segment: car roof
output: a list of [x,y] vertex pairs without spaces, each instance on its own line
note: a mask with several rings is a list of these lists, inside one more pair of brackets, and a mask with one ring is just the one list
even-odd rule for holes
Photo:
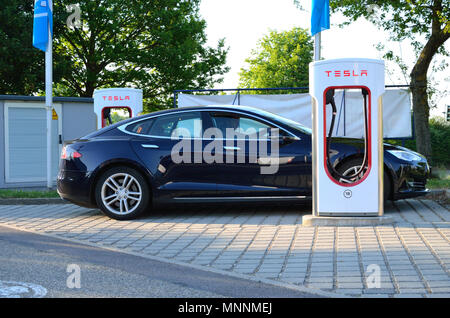
[[252,107],[248,106],[238,105],[206,105],[204,106],[193,106],[174,108],[163,110],[153,112],[137,117],[148,117],[166,113],[189,110],[194,110],[215,109],[222,109],[230,111],[234,110],[251,112],[252,113],[257,114],[257,108]]
[[229,111],[237,110],[238,111],[243,111],[254,115],[261,116],[261,114],[258,114],[258,109],[249,106],[235,105],[208,105],[206,106],[194,106],[174,108],[156,111],[138,116],[123,120],[119,122],[109,126],[102,128],[87,135],[82,138],[87,138],[98,135],[102,134],[107,131],[111,130],[123,125],[134,121],[138,121],[146,118],[165,114],[174,113],[181,111],[198,110],[212,109],[211,110],[217,109],[221,109]]

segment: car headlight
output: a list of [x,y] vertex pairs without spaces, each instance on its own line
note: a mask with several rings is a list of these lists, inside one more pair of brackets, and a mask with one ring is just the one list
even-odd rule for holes
[[389,153],[402,160],[409,161],[422,161],[423,159],[423,157],[413,152],[406,151],[400,150],[387,150]]

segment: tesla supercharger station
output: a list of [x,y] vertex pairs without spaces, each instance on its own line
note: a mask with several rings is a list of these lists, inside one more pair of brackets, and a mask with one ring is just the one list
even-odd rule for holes
[[[351,216],[356,217],[383,216],[383,161],[382,96],[385,90],[384,77],[384,61],[371,59],[335,59],[312,62],[310,66],[310,94],[312,98],[312,120],[313,200],[313,217]],[[364,148],[359,155],[361,165],[347,172],[341,171],[333,164],[333,157],[336,153],[330,138],[334,136],[334,128],[335,119],[339,114],[334,97],[335,93],[344,90],[360,95],[364,126],[362,133],[364,140]]]
[[106,89],[94,90],[94,111],[97,117],[97,129],[102,128],[112,123],[111,116],[111,111],[117,110],[122,112],[127,117],[134,117],[143,111],[143,93],[141,89],[123,88],[110,88]]

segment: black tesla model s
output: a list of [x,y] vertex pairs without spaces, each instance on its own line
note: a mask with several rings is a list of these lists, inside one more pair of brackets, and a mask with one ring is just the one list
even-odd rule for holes
[[[100,208],[109,217],[123,220],[137,217],[152,205],[168,203],[279,202],[284,201],[299,202],[311,200],[312,190],[311,145],[311,131],[298,123],[262,110],[243,106],[201,106],[160,111],[126,120],[99,130],[79,139],[64,143],[57,182],[58,193],[63,198],[81,206]],[[426,194],[426,181],[429,174],[429,167],[425,158],[421,155],[405,148],[384,144],[384,198],[392,200]],[[361,167],[364,149],[364,140],[346,138],[333,138],[330,149],[332,163],[341,176],[349,175]]]

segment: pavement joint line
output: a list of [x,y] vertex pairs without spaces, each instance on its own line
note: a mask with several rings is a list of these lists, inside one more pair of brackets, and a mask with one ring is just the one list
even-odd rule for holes
[[449,237],[447,237],[443,232],[442,234],[442,230],[438,228],[436,228],[437,231],[444,240],[446,240],[450,245],[450,241]]
[[[450,274],[449,269],[442,260],[432,246],[428,241],[424,235],[416,228],[415,228],[417,233],[421,238],[424,243],[427,247],[428,249],[438,261],[441,265],[441,266],[447,274]],[[448,243],[450,244],[450,240],[443,234],[441,229],[437,228],[433,223],[433,226],[436,231],[440,236],[444,240]]]
[[[15,224],[20,224],[20,226],[25,227],[39,227],[43,225],[44,221],[43,220],[42,222],[43,218],[35,219],[31,220],[25,216],[22,217],[17,219],[17,217],[14,221]],[[58,214],[57,213],[55,210],[55,212],[46,214],[46,217],[51,217]],[[73,215],[77,215],[79,214],[75,214]]]
[[[49,208],[55,208],[52,206],[45,205],[40,208],[42,211],[46,211],[42,216],[33,220],[29,220],[25,222],[21,222],[23,226],[32,222],[36,222],[37,220],[41,221],[49,217],[49,216],[60,215],[61,211],[56,208],[53,210],[47,211],[46,210]],[[71,211],[66,212],[64,216],[71,215],[76,215],[83,216],[81,215],[89,216],[89,213],[93,210],[87,210],[83,208],[74,206],[76,208]],[[29,208],[29,212],[32,213],[36,213],[34,212],[36,211],[31,208]]]
[[[62,217],[60,221],[59,219],[59,222],[51,223],[48,224],[48,231],[57,231],[61,229],[61,228],[65,226],[63,224],[62,227],[60,223],[65,223],[63,222],[68,220],[66,218],[65,221]],[[98,223],[94,223],[97,225],[105,222],[106,221],[103,215],[97,215],[99,216],[95,216],[91,222],[84,223],[87,224],[98,221],[98,220],[102,220],[102,222]],[[58,225],[57,227],[53,227],[56,225]],[[83,232],[85,231],[84,229]]]
[[[448,269],[444,261],[440,258],[438,254],[431,245],[423,234],[415,227],[414,228],[417,234],[421,239],[433,256],[438,262],[443,270],[448,274],[450,274],[449,267]],[[439,232],[441,231],[437,230],[438,233],[441,233]],[[445,240],[446,240],[446,238],[442,238]]]
[[101,237],[102,240],[107,238],[111,236],[113,233],[111,226],[115,224],[114,220],[109,220],[107,219],[106,221],[101,223],[103,226],[100,230],[87,238],[89,240],[95,240],[95,237]]
[[[39,224],[38,227],[43,227],[44,225],[46,229],[49,230],[57,230],[61,228],[61,224],[65,224],[67,222],[68,218],[79,215],[79,212],[75,212],[74,210],[74,212],[61,216],[49,221],[44,224]],[[102,217],[101,215],[96,215],[98,216],[93,217],[95,221],[96,220]]]
[[422,213],[421,213],[412,205],[408,199],[404,199],[406,200],[403,200],[407,206],[409,206],[410,209],[414,210],[415,213],[420,216],[420,217],[423,221],[424,222],[429,222],[431,221],[427,221]]
[[200,256],[215,240],[225,229],[226,228],[220,228],[220,232],[219,230],[214,237],[214,238],[211,239],[208,244],[206,244],[202,250],[198,253],[197,254],[197,255],[192,258],[191,259],[189,262],[192,262]]
[[251,239],[243,250],[241,254],[238,257],[235,262],[232,266],[230,270],[234,270],[249,248],[254,240],[260,232],[262,229],[262,227],[259,227],[256,232],[252,235],[252,239]]
[[[153,237],[150,242],[144,247],[140,249],[141,251],[146,249],[146,248],[150,246],[160,239],[170,231],[170,229],[176,225],[176,224],[174,221],[173,224],[166,229],[161,229],[163,230],[161,234],[157,238],[153,239]],[[154,230],[158,228],[159,227],[164,227],[165,224],[170,222],[165,222],[161,221],[163,222],[158,223],[156,226],[152,227],[152,230]],[[106,228],[105,228],[97,234],[103,233],[109,229],[108,227]],[[111,234],[101,239],[103,240],[109,237],[115,233],[111,233]],[[146,233],[141,239],[142,239],[150,233]],[[182,220],[186,220],[188,217],[187,218],[183,218]],[[170,218],[169,218],[169,221],[172,219]],[[111,223],[114,224],[114,222]]]
[[[182,233],[178,233],[176,238],[172,240],[168,240],[168,241],[164,247],[159,250],[156,254],[158,254],[162,252],[160,251],[165,251],[168,247],[180,239],[189,229],[195,223],[190,223],[184,230]],[[164,236],[172,234],[169,229],[168,229],[165,234],[161,237],[160,238],[161,240]],[[175,227],[175,226],[176,225],[172,226]]]
[[[144,247],[140,249],[143,250],[150,246],[162,236],[166,234],[167,233],[163,231],[162,234],[155,239],[153,239]],[[95,236],[100,236],[100,238],[102,233],[108,232],[109,228],[108,226],[105,228],[104,228],[97,233],[96,234]],[[151,229],[154,230],[158,227],[163,225],[165,223],[160,223],[158,224]],[[114,233],[111,233],[111,234],[101,238],[101,240],[103,240],[111,236]],[[150,233],[146,233],[141,239],[148,235]],[[92,240],[92,237],[91,238]]]
[[[84,229],[83,230],[83,231],[79,233],[79,236],[90,234],[84,238],[87,240],[89,240],[90,239],[99,233],[98,231],[97,233],[95,232],[90,233],[88,232],[92,229],[92,225],[97,226],[104,224],[107,224],[109,220],[106,218],[102,218],[101,214],[93,223],[94,224],[90,223],[91,225],[91,226]],[[111,221],[110,223],[112,223]],[[95,222],[96,221],[98,222]]]
[[[129,230],[133,230],[128,233],[125,233],[125,235],[121,237],[119,237],[119,239],[111,243],[111,245],[113,245],[119,243],[120,241],[125,239],[130,236],[134,234],[132,231],[136,231],[140,229],[140,228],[145,226],[147,224],[143,222],[140,223],[136,223],[139,225],[136,227]],[[125,246],[123,246],[123,248],[127,248],[130,245],[136,241],[135,239],[134,241],[128,242],[130,243]]]
[[[58,225],[55,229],[54,227],[53,230],[58,230],[62,228],[63,227],[69,226],[69,229],[79,226],[78,222],[82,221],[82,220],[91,218],[92,216],[88,215],[93,211],[89,210],[84,213],[80,213],[80,211],[76,212],[78,211],[75,210],[64,216],[66,217],[53,224],[51,226]],[[74,215],[82,217],[73,225],[70,223],[73,223],[73,219],[70,218],[71,215]],[[57,214],[57,209],[54,214]]]
[[275,226],[278,227],[280,226],[283,216],[287,213],[285,211],[280,217],[279,215],[276,223]]
[[252,273],[253,274],[257,273],[259,269],[264,261],[264,260],[275,240],[279,231],[280,231],[280,227],[276,225],[276,229],[273,235],[272,234],[272,238],[267,246],[263,255],[260,259],[256,267]]
[[[233,236],[221,250],[216,257],[207,265],[211,265],[215,263],[223,254],[227,248],[235,239],[238,235],[243,229],[243,227],[239,227],[238,230]],[[240,216],[236,216],[233,220],[237,219]],[[223,233],[226,229],[225,227],[224,231],[220,232]],[[217,240],[217,237],[216,238]]]
[[337,260],[338,246],[337,242],[338,238],[338,227],[334,227],[333,229],[334,233],[333,246],[333,277],[332,290],[337,289],[338,285],[337,276]]
[[[437,213],[431,208],[427,205],[421,200],[415,200],[416,202],[420,202],[421,205],[425,207],[430,211],[438,218],[442,221],[439,222],[446,222],[446,221],[442,216]],[[411,206],[413,206],[412,202],[411,201]]]
[[280,278],[286,269],[287,263],[292,252],[293,246],[297,236],[300,229],[300,226],[297,225],[292,236],[289,246],[287,250],[287,254],[286,255],[282,266],[280,272],[278,276],[278,278]]
[[[201,238],[202,235],[210,229],[206,226],[205,226],[200,233],[197,233],[196,237],[192,239],[189,243],[182,248],[174,255],[168,258],[176,258]],[[175,241],[170,244],[172,244],[174,243],[182,237],[182,235],[180,235]],[[213,220],[215,221],[217,218]],[[198,255],[198,253],[195,254]],[[193,225],[192,223],[191,225]]]
[[[409,248],[403,238],[398,228],[394,228],[395,232],[408,256],[409,259],[421,281],[425,288],[428,294],[432,292],[430,287],[428,283],[424,278],[422,273],[418,267],[411,254]],[[417,230],[416,226],[414,228],[420,238],[420,234],[417,231]],[[396,278],[398,283],[399,282],[397,278]]]
[[[1,223],[4,219],[8,219],[11,215],[17,215],[17,212],[13,212],[20,209],[24,207],[19,205],[14,205],[12,206],[8,206],[9,208],[7,213],[2,214],[2,217],[0,217],[0,221]],[[32,213],[34,212],[30,209],[29,211],[25,211],[28,213]],[[24,213],[24,212],[20,213],[19,211],[19,215],[23,215]]]
[[412,223],[405,217],[405,216],[399,207],[397,206],[396,201],[391,201],[391,203],[395,209],[396,209],[399,216],[403,219],[405,223],[410,224]]
[[2,226],[8,227],[13,229],[50,237],[93,247],[100,248],[111,251],[136,256],[156,261],[180,266],[184,267],[188,267],[199,270],[236,278],[244,279],[259,283],[262,283],[301,292],[316,295],[321,297],[338,298],[348,298],[352,296],[343,294],[339,294],[322,290],[320,289],[290,284],[274,280],[227,271],[213,268],[206,266],[191,264],[154,256],[142,254],[109,246],[100,246],[97,244],[75,239],[66,238],[55,235],[40,232],[32,230],[25,230],[18,227],[2,224]]
[[[391,266],[387,257],[385,248],[379,229],[375,228],[375,232],[380,248],[382,254],[384,259],[385,266],[387,270],[392,284],[395,290],[395,293],[398,294],[399,292],[399,287],[395,279],[395,276],[392,270]],[[392,225],[391,229],[395,232]]]
[[[14,222],[24,223],[24,221],[19,221],[22,219],[26,217],[27,215],[35,213],[35,210],[31,209],[35,206],[27,206],[27,208],[23,208],[23,206],[17,206],[17,210],[18,209],[22,207],[23,209],[21,212],[15,213],[13,218]],[[38,206],[35,208],[42,210],[46,208],[46,206]],[[12,222],[11,219],[6,223],[11,222]],[[9,215],[5,218],[8,218],[10,214],[7,214]],[[26,221],[25,224],[27,223]]]
[[[179,250],[176,254],[171,257],[175,259],[176,258],[187,249],[201,238],[202,234],[203,234],[209,230],[209,229],[206,225],[203,230],[200,234],[199,233],[195,239],[194,239],[188,244],[183,248]],[[219,218],[216,217],[213,221],[217,220]],[[199,253],[196,253],[196,255],[199,255]]]
[[303,282],[304,286],[305,285],[309,284],[309,278],[311,274],[312,261],[314,252],[315,252],[314,249],[317,239],[318,233],[318,226],[316,226],[314,227],[313,238],[310,247],[310,252],[308,257],[306,274],[305,275]]
[[364,267],[364,263],[362,259],[361,245],[360,242],[358,233],[358,229],[352,226],[353,230],[356,247],[357,255],[358,259],[358,263],[360,271],[360,276],[362,279],[363,289],[368,289],[367,281],[366,276],[366,271]]
[[[109,223],[111,224],[109,225],[108,225],[103,229],[107,229],[111,230],[112,229],[117,231],[118,230],[122,229],[127,225],[126,223],[124,224],[120,223],[120,225],[116,224],[118,223],[113,221]],[[104,240],[109,241],[107,240],[117,232],[113,231],[109,231],[112,232],[108,235],[102,238],[102,240]],[[70,233],[73,229],[77,227],[76,225],[74,226],[69,227],[69,228]],[[87,222],[83,223],[80,225],[87,223]],[[106,231],[100,231],[104,233]],[[112,241],[111,244],[113,243]],[[109,242],[108,244],[110,244]]]
[[435,201],[429,200],[421,200],[421,202],[427,206],[430,209],[438,215],[445,221],[443,222],[448,222],[450,221],[450,217],[448,220],[443,218],[440,213],[436,209],[436,205],[441,209],[447,210],[448,209],[444,207]]

